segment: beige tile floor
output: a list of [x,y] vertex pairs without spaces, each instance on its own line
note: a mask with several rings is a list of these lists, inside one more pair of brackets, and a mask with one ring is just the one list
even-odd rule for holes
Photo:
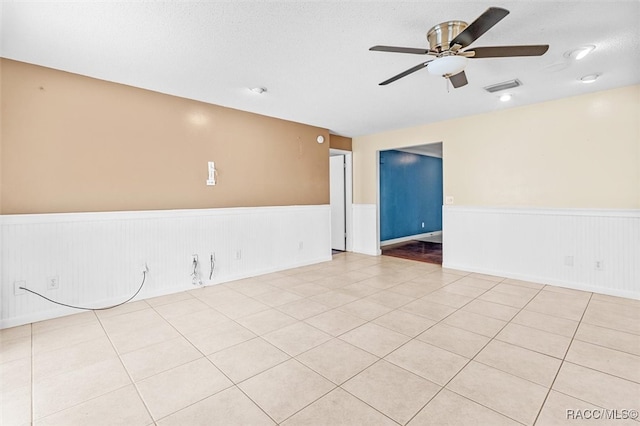
[[624,410],[640,409],[640,301],[607,296],[484,275],[442,269],[437,266],[388,257],[372,257],[343,252],[329,262],[128,304],[114,310],[83,313],[0,331],[0,425],[273,425],[473,425],[640,424],[627,419],[603,421],[567,419],[567,410],[617,410],[620,417]]

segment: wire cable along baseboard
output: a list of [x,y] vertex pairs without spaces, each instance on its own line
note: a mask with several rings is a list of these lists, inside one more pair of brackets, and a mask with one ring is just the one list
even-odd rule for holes
[[145,283],[146,279],[147,272],[146,269],[143,273],[143,278],[141,283],[137,291],[130,297],[126,300],[120,303],[114,305],[103,307],[99,307],[95,308],[78,306],[68,304],[56,301],[45,296],[37,292],[32,290],[25,287],[18,287],[21,289],[38,296],[46,300],[55,304],[71,308],[82,310],[106,310],[114,308],[123,305],[131,300],[137,296],[142,289]]

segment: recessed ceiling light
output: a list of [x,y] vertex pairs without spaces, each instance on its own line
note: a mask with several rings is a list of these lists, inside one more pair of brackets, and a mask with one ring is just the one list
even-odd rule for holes
[[576,60],[580,60],[587,56],[590,53],[596,48],[594,45],[585,45],[573,50],[565,52],[564,57]]
[[503,102],[507,102],[511,100],[512,99],[512,95],[510,94],[502,94],[499,99]]
[[263,87],[256,87],[248,89],[254,93],[258,94],[262,94],[267,91],[267,89]]
[[595,73],[597,74],[592,74],[581,77],[580,80],[581,82],[586,83],[586,84],[595,82],[600,76],[600,74]]

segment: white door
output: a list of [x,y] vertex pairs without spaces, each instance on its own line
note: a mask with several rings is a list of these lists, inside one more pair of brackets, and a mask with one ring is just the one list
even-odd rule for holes
[[330,195],[331,217],[331,233],[332,249],[345,251],[345,221],[345,155],[330,156]]

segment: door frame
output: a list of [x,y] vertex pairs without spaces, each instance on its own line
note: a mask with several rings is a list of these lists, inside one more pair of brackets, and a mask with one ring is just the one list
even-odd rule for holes
[[352,151],[343,150],[330,148],[329,153],[330,156],[335,155],[344,155],[345,161],[345,222],[346,242],[345,247],[347,252],[353,252],[353,183]]
[[[444,208],[446,195],[445,194],[445,182],[444,169],[445,165],[444,156],[444,141],[436,141],[434,142],[426,142],[422,144],[412,145],[408,146],[392,147],[380,150],[376,150],[376,165],[375,169],[376,173],[376,251],[377,255],[382,255],[381,244],[381,193],[380,189],[381,185],[380,176],[380,151],[398,150],[410,152],[412,148],[420,146],[442,144],[442,155],[428,154],[428,156],[432,156],[438,158],[442,158],[443,162],[443,180],[442,184],[443,188],[443,198],[442,203]],[[444,236],[444,228],[442,231],[443,238],[442,242],[443,252],[443,265],[444,263],[444,249],[445,245]],[[419,155],[427,155],[417,152],[413,152]],[[443,213],[443,229],[444,227],[444,211]]]

